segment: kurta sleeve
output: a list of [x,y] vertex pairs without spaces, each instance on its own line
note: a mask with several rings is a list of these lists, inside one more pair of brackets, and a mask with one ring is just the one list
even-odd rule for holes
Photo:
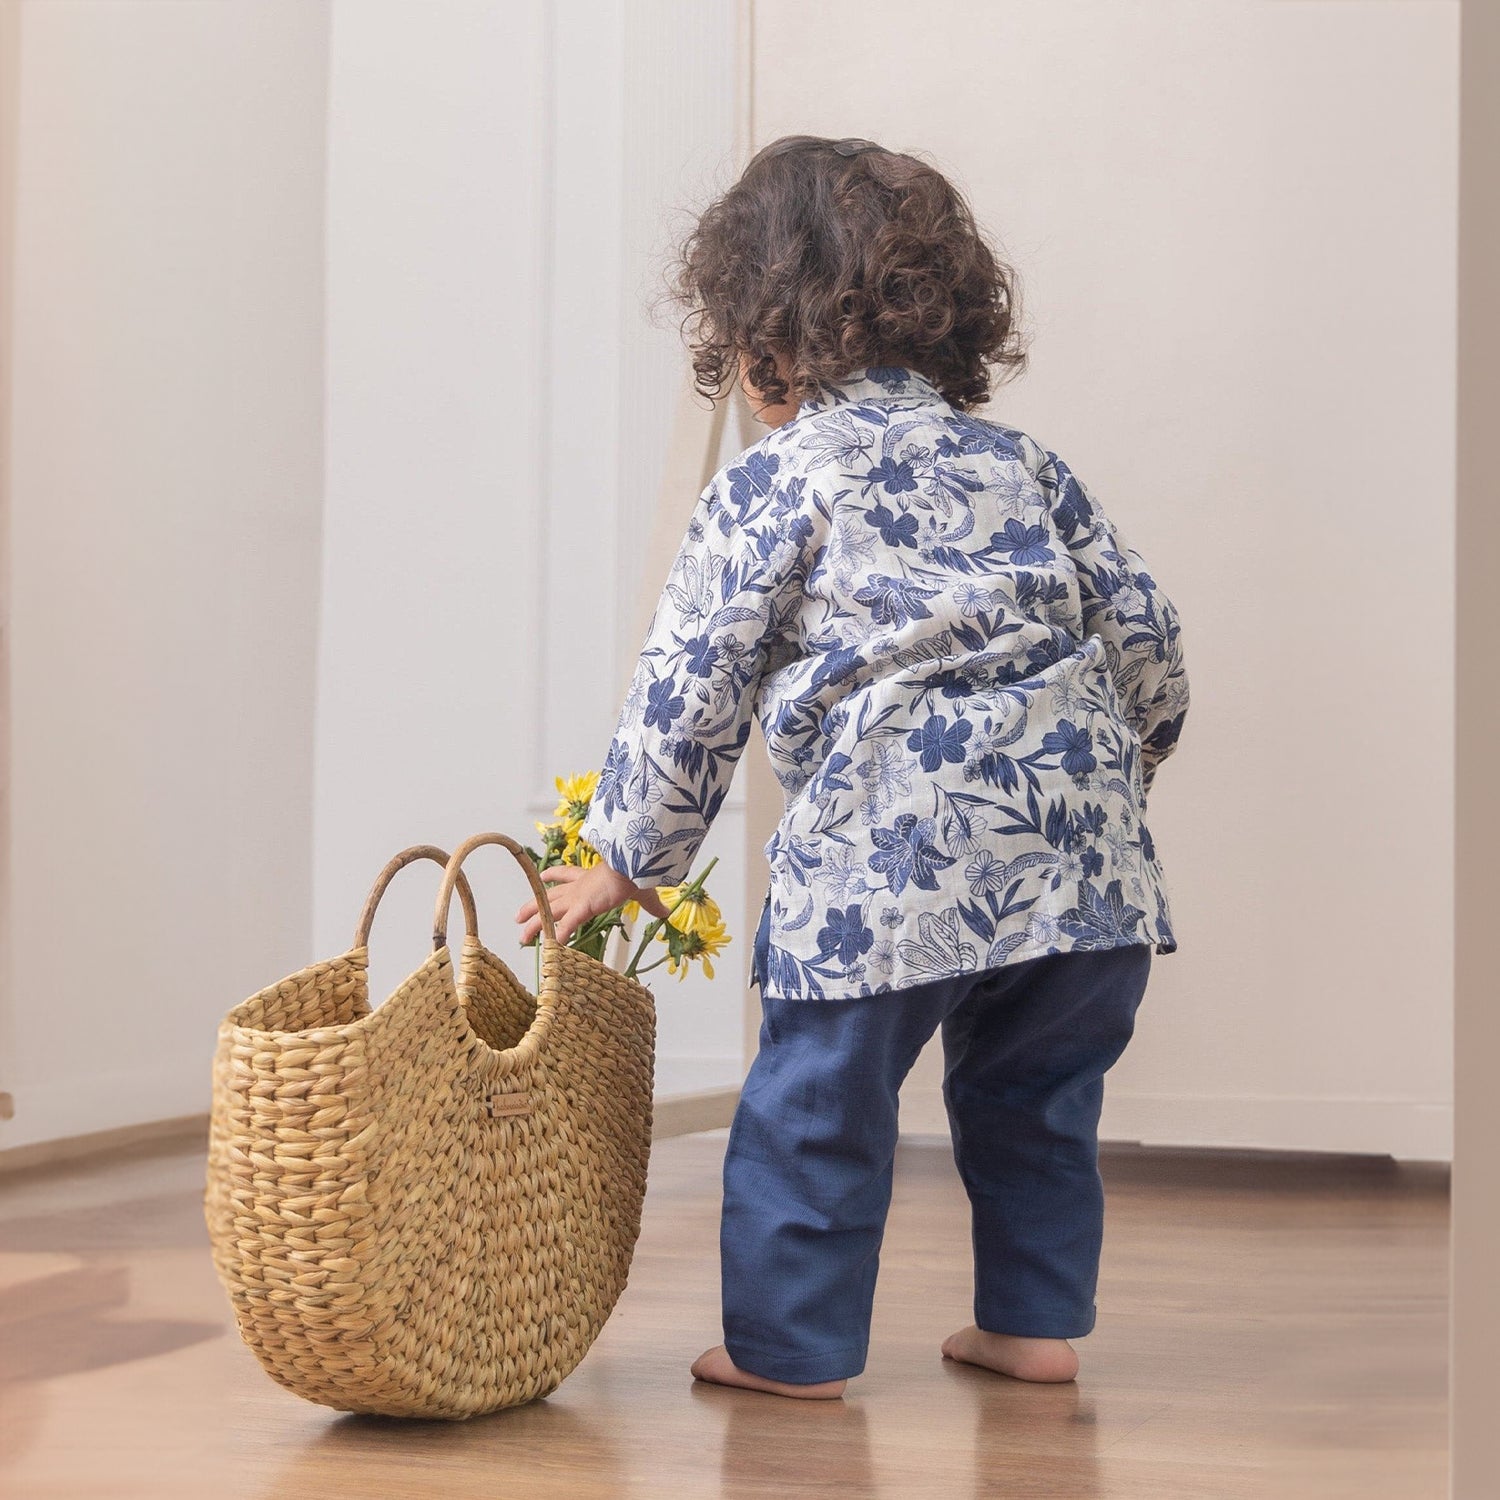
[[1054,524],[1074,559],[1079,582],[1085,635],[1099,634],[1104,643],[1116,691],[1126,715],[1141,742],[1143,787],[1149,793],[1158,767],[1176,748],[1189,703],[1189,691],[1182,650],[1180,623],[1176,608],[1149,572],[1143,558],[1130,547],[1066,464],[1049,453]]
[[775,465],[752,455],[749,464],[722,470],[701,495],[655,608],[580,836],[597,850],[605,862],[647,888],[684,881],[720,808],[749,735],[760,683],[787,630],[797,559],[807,528],[796,519],[796,486],[789,492],[773,485]]

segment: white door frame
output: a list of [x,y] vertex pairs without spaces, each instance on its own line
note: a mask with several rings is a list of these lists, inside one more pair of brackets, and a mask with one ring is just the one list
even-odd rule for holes
[[1464,0],[1461,23],[1458,334],[1456,699],[1455,1098],[1451,1304],[1451,1493],[1455,1500],[1485,1500],[1500,1484],[1500,1425],[1493,1420],[1500,1393],[1494,1351],[1500,1344],[1500,1092],[1493,1077],[1500,1054],[1500,1013],[1493,931],[1497,886],[1493,856],[1500,841],[1500,792],[1495,773],[1496,746],[1500,743],[1499,619],[1494,608],[1495,578],[1500,572],[1500,489],[1497,485],[1493,420],[1500,397],[1500,179],[1500,102],[1493,85],[1500,68],[1500,9],[1489,0]]

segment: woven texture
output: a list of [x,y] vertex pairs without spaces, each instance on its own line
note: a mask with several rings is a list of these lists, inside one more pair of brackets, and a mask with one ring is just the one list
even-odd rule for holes
[[581,1361],[624,1287],[639,1227],[650,1140],[654,1014],[650,991],[604,964],[542,936],[540,995],[533,997],[506,964],[471,935],[464,940],[456,975],[446,942],[375,1011],[368,1004],[366,947],[303,970],[244,1002],[222,1022],[216,1054],[205,1210],[216,1268],[231,1298],[241,1334],[271,1376],[300,1396],[343,1411],[457,1419],[546,1395]]

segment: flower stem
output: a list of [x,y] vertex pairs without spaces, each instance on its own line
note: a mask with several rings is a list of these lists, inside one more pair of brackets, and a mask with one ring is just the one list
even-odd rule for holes
[[718,862],[717,855],[699,874],[682,887],[678,898],[665,917],[654,919],[644,930],[634,953],[624,971],[625,977],[636,978],[639,974],[657,966],[662,960],[639,971],[638,966],[648,944],[679,908],[701,892],[705,880]]

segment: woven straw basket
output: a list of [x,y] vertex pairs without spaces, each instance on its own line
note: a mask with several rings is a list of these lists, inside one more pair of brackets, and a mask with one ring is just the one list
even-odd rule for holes
[[[349,952],[288,977],[232,1010],[220,1027],[216,1054],[205,1209],[215,1263],[245,1340],[274,1379],[309,1400],[349,1412],[458,1419],[553,1392],[587,1352],[625,1285],[640,1221],[649,1149],[655,1019],[649,989],[557,940],[545,886],[522,846],[500,833],[468,839],[450,858],[430,845],[407,850],[390,863],[374,885]],[[492,842],[510,849],[533,887],[542,919],[540,993],[534,998],[502,960],[479,943],[472,894],[460,866],[473,849]],[[376,905],[396,871],[423,857],[445,864],[430,958],[375,1010],[368,1003],[367,941]],[[446,939],[448,909],[456,889],[469,926],[456,978]]]

